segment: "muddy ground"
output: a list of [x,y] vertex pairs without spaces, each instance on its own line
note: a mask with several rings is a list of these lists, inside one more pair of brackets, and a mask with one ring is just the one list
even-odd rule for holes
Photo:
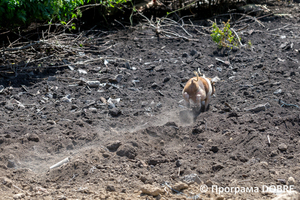
[[[300,25],[299,4],[290,5],[270,6],[272,12],[291,15],[276,16],[272,15],[260,19],[260,22],[247,20],[238,26],[249,25],[239,32],[245,47],[229,49],[218,49],[205,28],[211,25],[209,21],[193,21],[194,25],[205,26],[197,31],[191,26],[184,26],[191,37],[180,28],[170,25],[169,29],[190,40],[162,33],[159,40],[153,30],[140,26],[109,32],[100,37],[99,45],[113,46],[104,52],[77,52],[82,60],[99,59],[95,63],[56,68],[51,65],[52,69],[20,75],[16,78],[0,77],[0,178],[1,199],[168,199],[274,199],[278,194],[264,191],[235,194],[231,192],[218,194],[212,190],[212,184],[221,187],[259,187],[275,185],[294,185],[294,191],[299,191],[300,169],[299,165],[300,145],[300,118],[299,107],[300,81],[299,68],[300,54],[299,33]],[[217,76],[222,80],[216,84],[216,95],[213,97],[208,111],[199,113],[186,108],[181,93],[184,85],[198,67],[208,77]],[[169,189],[185,177],[195,173],[202,182],[191,184],[179,194]],[[157,188],[159,196],[142,193],[141,188]],[[52,169],[48,168],[66,158],[70,160],[63,165]],[[208,192],[201,192],[200,188],[205,183],[208,187]],[[86,81],[99,81],[95,87]],[[247,46],[248,40],[253,44]]]

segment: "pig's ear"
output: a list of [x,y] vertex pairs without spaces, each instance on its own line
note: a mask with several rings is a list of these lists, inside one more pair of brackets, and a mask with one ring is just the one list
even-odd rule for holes
[[219,81],[220,81],[220,77],[219,79],[217,76],[211,79],[212,84],[214,84]]

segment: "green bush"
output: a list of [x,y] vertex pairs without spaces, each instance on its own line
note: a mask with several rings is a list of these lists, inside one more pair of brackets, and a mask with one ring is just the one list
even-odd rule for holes
[[[48,21],[52,20],[67,21],[71,19],[81,15],[80,9],[75,9],[81,6],[90,3],[90,0],[0,0],[0,28],[5,27],[10,28],[22,25],[27,25],[34,21]],[[115,4],[123,3],[127,0],[94,0],[94,2],[102,5],[108,7],[114,7]]]
[[231,20],[229,20],[225,23],[224,21],[223,24],[223,29],[219,28],[216,23],[213,23],[212,28],[213,28],[211,36],[213,41],[221,48],[222,47],[228,47],[232,48],[234,46],[238,46],[238,44],[237,40],[234,36],[234,35],[230,29],[230,26],[229,21]]

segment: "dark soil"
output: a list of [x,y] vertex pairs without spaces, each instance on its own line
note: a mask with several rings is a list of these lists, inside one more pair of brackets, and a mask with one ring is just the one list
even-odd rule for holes
[[[196,173],[206,185],[210,182],[221,187],[255,187],[294,184],[294,191],[299,191],[300,170],[299,166],[300,144],[300,120],[299,105],[300,84],[299,3],[292,6],[271,7],[274,12],[292,14],[287,16],[269,16],[261,19],[262,25],[254,21],[245,21],[249,26],[240,32],[243,45],[251,41],[252,45],[244,48],[219,49],[209,35],[200,35],[190,26],[185,28],[196,39],[188,41],[182,38],[163,35],[158,39],[152,30],[138,27],[119,31],[102,38],[103,43],[110,41],[112,48],[104,52],[85,54],[82,59],[98,58],[102,56],[113,57],[103,62],[83,65],[72,71],[68,68],[53,69],[42,74],[37,72],[12,79],[2,78],[0,84],[5,88],[0,95],[0,177],[5,177],[10,180],[0,182],[1,199],[11,199],[16,193],[24,193],[24,199],[153,199],[153,197],[141,193],[140,189],[145,183],[162,188],[166,181],[171,185],[178,182],[182,176]],[[216,95],[212,100],[208,111],[199,113],[185,108],[181,93],[185,83],[199,67],[207,77],[217,76],[222,80],[216,84]],[[234,194],[228,193],[221,195],[233,199],[272,199],[276,194],[259,192]],[[174,194],[170,191],[160,195],[160,199],[183,199],[190,195],[201,193],[198,186],[194,185],[183,191],[187,196]],[[71,161],[50,171],[49,167],[68,157]],[[78,81],[81,79],[87,81],[100,81],[101,85],[95,88]],[[215,198],[220,195],[208,192],[200,195],[203,199]],[[295,183],[288,183],[289,177],[294,177]],[[86,71],[86,74],[77,72],[79,68]],[[203,24],[203,21],[194,21],[193,24]],[[171,29],[183,35],[179,29]],[[219,62],[216,58],[227,62]],[[27,91],[21,85],[26,85]],[[6,184],[11,181],[13,185]]]

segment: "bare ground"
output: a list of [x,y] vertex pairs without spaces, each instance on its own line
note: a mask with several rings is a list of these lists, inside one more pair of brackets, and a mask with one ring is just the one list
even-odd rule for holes
[[[105,51],[95,50],[86,45],[83,52],[74,51],[64,56],[68,63],[76,63],[69,57],[77,56],[77,65],[63,66],[65,62],[50,64],[51,60],[40,61],[40,65],[49,65],[51,70],[35,70],[28,73],[20,73],[17,78],[3,76],[0,80],[0,126],[0,182],[1,199],[162,199],[223,199],[271,199],[278,196],[272,192],[230,193],[216,194],[210,185],[221,187],[259,187],[274,185],[294,185],[294,191],[299,191],[300,170],[299,163],[300,146],[299,79],[300,46],[299,41],[299,3],[292,6],[271,6],[272,12],[291,15],[277,16],[272,15],[262,18],[259,22],[249,19],[236,25],[236,29],[248,24],[248,27],[239,32],[243,45],[251,41],[252,45],[244,48],[218,49],[211,39],[207,30],[211,24],[207,21],[193,21],[194,27],[188,21],[184,27],[186,32],[177,24],[169,22],[169,27],[161,28],[178,34],[178,36],[162,32],[158,41],[154,31],[145,24],[128,29],[106,33],[95,40],[92,33],[86,35],[94,41],[93,45],[101,45]],[[184,107],[181,94],[184,84],[198,68],[208,77],[218,76],[222,80],[216,85],[217,95],[212,99],[208,112],[196,113]],[[179,194],[172,192],[168,186],[175,186],[185,175],[196,174],[203,182],[191,184]],[[160,195],[156,197],[142,193],[141,188],[147,186],[161,188]],[[50,170],[49,167],[68,157],[70,162]],[[210,186],[208,192],[201,192],[199,187],[204,184]],[[99,81],[96,88],[89,81]],[[93,61],[79,64],[88,60]]]

